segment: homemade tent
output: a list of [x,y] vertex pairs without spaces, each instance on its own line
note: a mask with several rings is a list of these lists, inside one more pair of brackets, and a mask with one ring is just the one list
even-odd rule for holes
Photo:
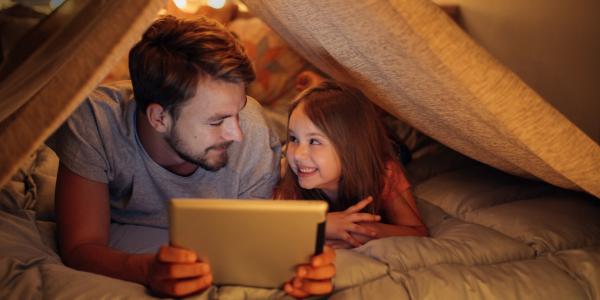
[[[415,192],[432,238],[390,238],[373,241],[355,250],[338,252],[335,298],[469,298],[598,299],[600,295],[600,202],[600,147],[511,72],[468,37],[439,8],[428,0],[318,1],[284,0],[247,0],[247,5],[307,60],[335,78],[360,87],[373,101],[410,125],[451,148],[484,164],[474,162],[450,151],[428,155],[408,166],[414,180]],[[68,116],[134,42],[164,4],[159,0],[113,1],[66,2],[27,36],[20,48],[0,70],[0,136],[4,142],[0,149],[0,184],[5,187],[2,196],[0,218],[0,284],[2,297],[38,298],[44,295],[51,298],[150,297],[142,286],[74,270],[62,265],[56,251],[50,212],[41,212],[46,177],[53,175],[48,152],[35,150]],[[213,287],[197,298],[253,298],[284,297],[282,291],[235,287]]]

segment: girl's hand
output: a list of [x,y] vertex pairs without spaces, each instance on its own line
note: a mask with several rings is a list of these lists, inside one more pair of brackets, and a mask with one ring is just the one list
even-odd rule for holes
[[353,237],[352,233],[374,237],[378,234],[374,231],[358,224],[360,222],[377,222],[381,220],[380,216],[367,213],[360,213],[359,211],[361,210],[374,200],[370,196],[342,212],[327,213],[326,236],[327,239],[344,241],[355,247],[362,245],[360,241]]
[[350,249],[354,247],[350,244],[342,240],[339,240],[327,239],[324,244],[334,249]]

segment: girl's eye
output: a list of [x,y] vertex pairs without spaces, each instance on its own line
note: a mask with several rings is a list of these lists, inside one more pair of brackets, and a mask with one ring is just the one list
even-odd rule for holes
[[288,141],[291,142],[295,143],[296,141],[297,143],[297,138],[295,136],[291,135],[288,136]]
[[315,139],[310,139],[310,144],[313,145],[320,145],[321,143],[319,140]]

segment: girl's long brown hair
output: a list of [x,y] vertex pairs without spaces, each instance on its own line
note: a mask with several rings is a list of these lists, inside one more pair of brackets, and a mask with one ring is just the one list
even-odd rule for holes
[[286,172],[276,192],[276,199],[321,199],[329,201],[330,211],[339,211],[344,210],[371,195],[374,201],[366,210],[372,213],[379,213],[381,206],[380,195],[383,189],[387,162],[395,158],[387,133],[378,113],[378,109],[360,90],[334,82],[325,82],[315,87],[307,90],[295,99],[290,111],[289,116],[302,103],[307,116],[332,142],[341,162],[341,178],[339,184],[337,199],[330,199],[319,189],[304,189],[299,186],[297,175],[293,172],[288,164]]

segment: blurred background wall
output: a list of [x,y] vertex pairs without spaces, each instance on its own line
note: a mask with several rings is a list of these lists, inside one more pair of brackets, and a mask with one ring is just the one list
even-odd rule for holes
[[459,0],[433,0],[437,5],[459,5],[458,22],[475,40],[516,73],[529,85],[599,144],[600,142],[600,1],[596,0]]

